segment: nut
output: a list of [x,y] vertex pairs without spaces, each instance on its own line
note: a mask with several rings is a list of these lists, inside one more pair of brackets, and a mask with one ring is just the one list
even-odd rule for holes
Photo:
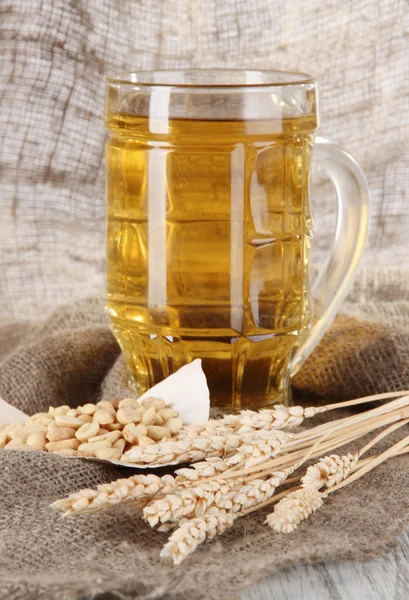
[[172,418],[177,417],[179,416],[177,412],[174,410],[170,408],[164,408],[160,410],[159,409],[158,413],[162,418],[164,422],[165,422]]
[[106,440],[96,442],[92,443],[84,443],[80,445],[79,444],[78,451],[83,452],[89,452],[93,455],[97,449],[106,448],[111,448],[111,444],[110,442]]
[[123,426],[121,423],[113,423],[109,424],[106,424],[105,427],[106,430],[113,431],[122,430]]
[[160,441],[164,438],[170,438],[171,434],[169,430],[165,427],[151,425],[147,427],[147,433],[150,438],[156,441]]
[[59,455],[67,457],[76,456],[78,455],[77,451],[72,449],[66,449],[55,452]]
[[139,445],[142,446],[151,445],[156,443],[154,440],[147,436],[141,436],[138,440]]
[[166,402],[153,397],[144,398],[141,402],[143,406],[144,407],[148,409],[152,407],[159,411],[160,410],[166,407]]
[[47,432],[47,428],[43,425],[34,423],[30,423],[30,424],[23,425],[23,427],[19,429],[12,433],[11,437],[15,437],[16,436],[24,438],[22,439],[27,439],[30,434],[39,432],[43,433]]
[[77,417],[60,414],[55,415],[55,424],[61,427],[70,427],[74,429],[78,429],[79,428],[83,425],[82,421],[78,418]]
[[49,427],[47,431],[46,436],[49,442],[55,442],[74,438],[76,433],[75,429],[67,427],[57,427]]
[[53,416],[58,415],[66,414],[70,409],[71,407],[67,405],[61,405],[63,406],[53,407],[49,407],[49,414]]
[[148,408],[144,414],[143,415],[141,420],[142,424],[147,425],[151,425],[153,424],[155,420],[155,416],[156,412],[154,407],[153,406],[149,408]]
[[31,416],[27,422],[28,423],[36,423],[41,422],[43,418],[49,418],[49,414],[48,413],[40,412],[42,413],[37,413]]
[[90,438],[99,434],[100,428],[99,424],[96,422],[92,422],[90,423],[84,423],[75,433],[75,437],[82,442],[86,442]]
[[52,452],[69,449],[76,450],[80,446],[80,441],[74,438],[72,439],[68,439],[54,442],[50,442],[45,445],[46,449],[50,452]]
[[121,432],[117,431],[112,431],[114,432],[109,432],[104,434],[95,436],[88,439],[88,443],[93,443],[105,440],[109,441],[112,444],[116,442],[121,436]]
[[55,421],[53,417],[51,416],[47,416],[49,417],[44,417],[40,419],[39,419],[38,423],[43,425],[46,427],[48,427],[50,425],[55,423]]
[[6,435],[6,434],[11,438],[15,435],[17,435],[17,432],[23,428],[24,424],[20,422],[21,423],[15,423],[9,424],[4,427],[2,431],[2,435]]
[[137,423],[141,421],[145,415],[144,414],[144,410],[141,408],[134,408],[131,406],[127,406],[123,408],[119,408],[117,414],[117,418],[118,422],[124,425],[131,423]]
[[183,426],[183,423],[181,419],[177,417],[178,418],[173,418],[166,422],[166,427],[172,435],[177,435],[175,434],[179,433]]
[[121,453],[123,453],[126,443],[126,441],[122,438],[121,438],[116,441],[116,442],[112,444],[113,448],[120,450]]
[[79,414],[77,418],[83,423],[91,423],[92,421],[93,420],[91,415],[85,414]]
[[133,408],[140,408],[141,406],[137,399],[133,398],[126,398],[122,400],[119,403],[118,407],[120,408],[124,408],[128,406],[130,406]]
[[100,448],[96,450],[95,451],[95,457],[100,459],[119,460],[121,457],[122,453],[119,449],[111,448]]
[[118,410],[119,404],[121,400],[119,399],[121,398],[114,398],[109,401],[111,402],[113,407],[114,407],[115,411]]
[[16,437],[14,438],[6,444],[5,448],[26,448],[26,445],[24,439],[20,437]]
[[116,413],[116,411],[111,401],[103,400],[98,402],[97,401],[97,406],[99,409],[103,409],[108,411],[115,415]]
[[105,409],[99,409],[94,413],[93,418],[93,420],[102,425],[103,425],[116,422],[115,421],[115,415],[111,412]]
[[96,405],[91,403],[87,403],[81,407],[78,407],[78,411],[82,414],[92,415],[98,410]]
[[164,422],[164,420],[162,416],[158,413],[157,414],[156,412],[155,417],[154,425],[162,425]]
[[128,423],[124,428],[122,433],[125,440],[134,445],[138,443],[138,439],[142,436],[147,436],[147,428],[145,425],[141,424],[136,425],[132,423]]
[[73,408],[71,408],[71,409],[67,411],[66,415],[71,416],[75,416],[75,418],[79,414],[77,409]]
[[46,439],[45,434],[42,432],[37,432],[29,435],[26,441],[27,446],[31,447],[34,449],[43,450],[45,449]]

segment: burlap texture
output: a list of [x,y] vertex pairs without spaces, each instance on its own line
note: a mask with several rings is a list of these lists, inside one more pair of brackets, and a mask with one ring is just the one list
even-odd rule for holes
[[[187,0],[16,0],[5,3],[0,21],[2,90],[0,96],[0,162],[2,169],[2,187],[0,193],[0,312],[15,316],[43,314],[43,309],[103,291],[104,231],[104,78],[107,73],[136,69],[201,67],[272,68],[299,70],[316,75],[321,87],[321,133],[353,153],[367,174],[372,200],[371,228],[366,261],[378,264],[404,264],[409,222],[409,207],[407,182],[409,107],[409,81],[406,31],[408,15],[407,0],[346,0],[337,3],[332,0],[209,0],[202,2]],[[319,258],[326,257],[335,217],[335,200],[321,189],[313,188],[315,231],[314,246]]]
[[[243,588],[254,583],[267,573],[302,562],[338,558],[362,560],[373,557],[391,547],[409,517],[407,457],[402,456],[382,466],[368,477],[333,495],[315,517],[304,524],[292,535],[276,535],[263,524],[265,510],[240,519],[231,530],[211,543],[206,543],[178,569],[159,559],[159,552],[167,536],[154,532],[136,515],[119,508],[89,518],[63,519],[48,507],[52,501],[82,487],[89,487],[133,472],[83,460],[72,460],[37,452],[28,453],[2,450],[0,454],[1,491],[0,516],[0,597],[8,600],[45,598],[49,600],[108,599],[202,599],[215,600],[237,598]],[[6,349],[0,369],[0,396],[29,413],[46,409],[49,404],[77,404],[126,392],[126,376],[119,350],[108,329],[100,300],[87,300],[59,310],[42,324],[18,323],[12,328],[8,325],[0,328],[0,348]],[[322,394],[326,401],[409,387],[409,337],[408,333],[409,281],[404,272],[379,275],[374,272],[363,272],[353,289],[345,306],[345,314],[338,318],[320,345],[294,380],[298,399]],[[398,295],[400,299],[396,309],[391,299]],[[373,320],[357,320],[358,313]]]

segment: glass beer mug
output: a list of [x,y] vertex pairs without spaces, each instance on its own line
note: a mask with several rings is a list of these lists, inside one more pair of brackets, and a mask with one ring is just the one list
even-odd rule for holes
[[[210,389],[211,404],[226,410],[267,406],[277,402],[290,403],[290,378],[318,343],[340,307],[363,252],[368,224],[368,187],[363,172],[353,158],[341,148],[317,136],[317,83],[309,76],[291,72],[225,70],[134,72],[107,78],[106,123],[109,134],[106,149],[107,187],[107,311],[130,374],[130,386],[141,393],[195,358],[201,358]],[[323,162],[336,187],[338,199],[337,228],[326,265],[312,288],[308,279],[312,228],[309,193],[311,159]]]

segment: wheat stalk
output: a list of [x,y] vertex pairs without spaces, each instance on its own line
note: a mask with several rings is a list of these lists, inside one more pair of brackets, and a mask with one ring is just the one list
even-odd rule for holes
[[166,558],[171,557],[175,565],[179,564],[190,554],[204,541],[224,532],[225,530],[233,525],[233,516],[228,512],[224,510],[214,509],[209,509],[205,516],[182,521],[180,525],[172,534],[160,553],[161,557]]
[[[378,456],[367,461],[365,465],[358,469],[351,475],[353,468],[357,466],[359,457],[382,439],[398,428],[408,423],[409,418],[400,423],[393,425],[377,436],[354,455],[350,454],[342,457],[335,455],[321,459],[317,464],[308,468],[305,476],[301,479],[302,488],[290,493],[277,504],[273,513],[267,516],[267,522],[275,531],[288,533],[293,531],[301,521],[307,518],[323,505],[325,498],[331,493],[358,479],[383,462],[397,454],[409,444],[409,435]],[[328,488],[324,494],[319,491],[324,486]]]
[[323,495],[319,490],[314,487],[308,487],[296,490],[290,493],[277,504],[273,513],[267,516],[266,521],[271,528],[278,532],[290,533],[296,528],[301,521],[306,519],[322,506],[323,502]]
[[141,508],[154,496],[160,491],[165,492],[169,489],[173,489],[174,485],[174,479],[171,475],[167,475],[160,477],[151,473],[146,475],[135,475],[128,478],[121,479],[105,484],[98,485],[96,490],[89,489],[85,489],[58,500],[51,505],[53,508],[64,511],[65,515],[73,515],[93,513],[118,503],[131,502],[135,503],[135,506]]
[[[218,457],[211,457],[188,468],[176,470],[177,478],[168,475],[161,479],[153,475],[146,494],[145,492],[146,476],[134,476],[127,480],[123,479],[99,486],[96,490],[83,490],[57,502],[53,506],[70,514],[91,513],[120,502],[133,502],[136,508],[144,506],[149,499],[161,493],[175,492],[178,488],[197,483],[204,479],[233,479],[254,477],[260,479],[267,476],[272,472],[289,467],[305,459],[305,451],[295,449],[308,447],[309,440],[304,441],[301,436],[294,445],[290,434],[280,431],[267,432],[263,430],[245,434],[246,443],[241,451],[225,459]],[[392,411],[382,417],[374,417],[365,421],[363,426],[357,429],[357,425],[339,431],[338,436],[318,445],[310,457],[318,456],[341,445],[349,442],[372,430],[376,426],[380,427],[399,417],[399,413]],[[265,440],[270,440],[267,453],[261,454]],[[313,440],[317,436],[309,431],[305,433]],[[264,460],[270,455],[276,455],[272,460]],[[154,487],[149,487],[153,482],[157,489],[153,494]],[[252,439],[257,440],[253,448]],[[236,463],[235,467],[231,468],[231,463]],[[321,425],[317,429],[322,432]],[[289,448],[293,452],[286,452]],[[346,426],[347,421],[343,420]]]
[[[163,531],[174,529],[161,555],[171,557],[177,565],[205,540],[230,528],[236,519],[275,502],[276,510],[268,518],[269,524],[279,531],[290,531],[319,508],[329,494],[366,473],[391,456],[409,451],[409,436],[378,457],[362,460],[362,455],[393,431],[409,422],[409,396],[402,393],[384,394],[323,407],[293,408],[276,407],[270,411],[244,411],[238,415],[228,415],[219,421],[212,420],[205,425],[190,425],[183,427],[176,437],[132,450],[133,458],[151,466],[175,462],[197,462],[190,467],[177,470],[175,476],[138,475],[98,486],[96,490],[83,490],[54,503],[54,507],[68,514],[87,514],[124,502],[143,510],[145,521]],[[319,412],[381,399],[398,396],[398,399],[360,414],[343,418],[294,434],[288,431]],[[381,427],[387,427],[357,452],[343,456],[327,453]],[[277,487],[299,481],[300,477],[288,477],[307,460],[324,456],[317,463],[306,470],[299,487],[276,493]]]
[[[221,534],[234,525],[234,520],[241,516],[243,511],[273,496],[277,487],[283,484],[293,469],[289,469],[286,471],[275,473],[269,478],[265,480],[255,480],[247,484],[228,489],[219,498],[215,497],[215,502],[209,505],[202,515],[179,520],[178,526],[172,534],[161,552],[161,557],[171,557],[175,565],[179,564],[203,542],[217,534]],[[153,526],[159,521],[156,515],[148,522]],[[153,512],[149,511],[147,506],[144,511],[152,518]],[[170,518],[168,513],[165,518]]]
[[[125,453],[120,460],[143,466],[149,465],[153,467],[186,462],[197,462],[209,457],[225,457],[235,453],[242,444],[249,443],[249,439],[257,430],[290,428],[300,424],[304,418],[310,418],[319,413],[327,412],[336,408],[352,406],[366,402],[372,402],[390,397],[402,396],[408,392],[399,392],[387,394],[380,394],[351,401],[318,407],[295,407],[289,408],[279,405],[270,411],[243,411],[243,416],[237,415],[229,415],[220,420],[211,420],[205,425],[188,425],[183,427],[177,436],[169,440],[163,440],[155,444],[147,446],[136,446]],[[399,406],[407,406],[409,399],[409,395],[389,404],[367,412],[378,416],[394,410]],[[331,424],[326,424],[317,428],[316,435],[331,428]],[[349,417],[341,421],[352,419],[359,423],[359,417]],[[307,434],[298,434],[300,438],[305,438]]]

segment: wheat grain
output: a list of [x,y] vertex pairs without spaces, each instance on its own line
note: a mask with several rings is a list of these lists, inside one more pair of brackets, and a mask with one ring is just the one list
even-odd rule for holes
[[278,532],[290,533],[304,520],[307,518],[323,505],[323,494],[314,487],[305,487],[290,493],[277,504],[273,513],[267,516],[266,521],[271,528]]
[[335,454],[323,458],[315,464],[309,467],[301,481],[303,487],[315,487],[319,489],[323,487],[331,487],[343,480],[349,475],[357,463],[359,457],[358,453],[354,454],[349,454],[342,456]]
[[228,511],[215,509],[210,509],[205,515],[181,522],[178,528],[172,534],[169,539],[167,544],[162,549],[160,556],[164,558],[171,557],[175,565],[179,564],[201,544],[204,540],[213,538],[217,535],[222,533],[233,524],[233,517]]
[[125,479],[120,479],[107,484],[98,485],[96,490],[89,489],[85,489],[58,500],[51,505],[54,508],[62,511],[67,515],[77,515],[81,513],[93,513],[109,506],[123,502],[134,502],[138,507],[142,507],[154,496],[161,490],[166,491],[166,485],[174,486],[174,478],[168,474],[162,477],[151,474],[146,475],[135,475]]
[[208,482],[191,488],[181,489],[174,493],[167,494],[162,498],[152,501],[143,509],[144,519],[153,527],[159,523],[176,522],[180,521],[184,516],[201,516],[214,504],[225,509],[225,503],[229,509],[232,505],[227,498],[227,494],[230,486],[223,482]]

